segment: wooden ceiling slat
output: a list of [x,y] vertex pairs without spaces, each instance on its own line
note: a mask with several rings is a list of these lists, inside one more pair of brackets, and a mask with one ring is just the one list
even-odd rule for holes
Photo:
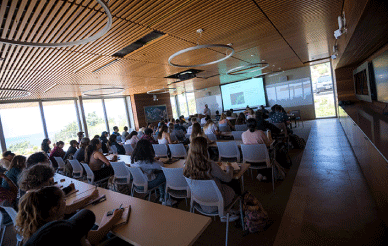
[[19,1],[12,1],[8,11],[8,15],[4,25],[3,34],[2,32],[1,38],[8,38],[7,35],[9,28],[15,23],[12,23],[12,17],[14,14],[15,8],[16,10],[16,6],[18,2]]

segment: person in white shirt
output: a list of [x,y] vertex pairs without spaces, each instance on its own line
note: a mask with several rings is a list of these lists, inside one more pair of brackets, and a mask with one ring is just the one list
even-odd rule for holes
[[125,144],[131,144],[133,148],[134,147],[135,147],[137,143],[139,140],[138,135],[137,137],[138,133],[136,131],[132,131],[126,138]]
[[207,115],[211,116],[211,112],[210,109],[209,109],[207,104],[205,104],[205,108],[203,112],[204,115],[206,116]]
[[192,127],[194,123],[197,123],[197,119],[194,117],[190,119],[192,120],[191,121],[192,125],[189,126],[187,130],[187,134],[191,134],[192,130]]
[[210,117],[208,114],[206,117],[205,115],[202,119],[201,117],[201,125],[205,125],[210,118]]
[[205,125],[204,124],[203,130],[205,134],[211,134],[220,135],[220,133],[217,127],[211,119],[209,119]]

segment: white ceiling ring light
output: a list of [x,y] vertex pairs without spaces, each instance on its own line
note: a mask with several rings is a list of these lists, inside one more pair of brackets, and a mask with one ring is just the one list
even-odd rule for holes
[[63,47],[77,45],[85,44],[94,41],[103,36],[109,31],[112,25],[112,15],[108,7],[104,1],[100,0],[96,0],[101,6],[103,8],[108,19],[106,24],[104,28],[94,35],[87,38],[75,41],[70,42],[56,43],[47,43],[29,42],[25,42],[19,41],[0,38],[0,43],[4,43],[14,45],[26,46],[37,47]]
[[104,96],[116,94],[123,92],[125,89],[121,87],[105,87],[103,88],[99,88],[86,91],[81,94],[84,96],[94,97],[99,96]]
[[[228,45],[218,44],[206,44],[204,45],[199,45],[181,50],[175,53],[169,57],[168,62],[171,66],[186,68],[193,67],[198,67],[210,65],[218,63],[225,60],[229,58],[235,53],[234,48]],[[179,55],[192,51],[201,49],[205,49],[207,48],[225,48],[231,51],[231,52],[224,57],[217,60],[206,63],[199,64],[185,65],[174,63],[173,64],[172,59]]]
[[[4,88],[0,88],[0,100],[6,100],[20,98],[25,97],[31,95],[31,92],[23,89],[18,89]],[[15,95],[9,96],[4,97],[1,95],[5,93],[11,93]]]
[[160,88],[162,89],[157,89],[149,91],[147,91],[147,94],[154,95],[169,93],[177,90],[175,89],[177,88]]
[[227,75],[242,75],[246,74],[251,73],[262,70],[268,67],[270,65],[267,63],[264,62],[260,63],[253,63],[233,68],[227,71]]

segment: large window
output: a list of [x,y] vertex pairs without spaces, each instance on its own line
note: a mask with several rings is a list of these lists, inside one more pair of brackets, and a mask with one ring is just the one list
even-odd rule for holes
[[191,93],[186,93],[187,98],[187,102],[189,109],[189,114],[192,115],[196,114],[197,113],[196,104],[195,96],[193,92]]
[[89,136],[89,138],[93,138],[96,135],[101,135],[102,131],[107,131],[105,121],[104,113],[102,105],[102,100],[100,99],[91,99],[87,100],[83,100],[83,105],[86,119]]
[[57,101],[43,102],[43,107],[46,123],[48,133],[50,140],[54,143],[60,141],[64,141],[65,145],[64,149],[67,149],[71,140],[78,140],[77,133],[79,129],[76,110],[75,107],[74,100],[68,100],[64,101]]
[[111,132],[113,132],[113,127],[118,125],[120,133],[123,131],[123,127],[126,126],[129,128],[126,112],[124,98],[117,98],[113,99],[105,99],[105,106],[107,114],[110,131]]
[[178,101],[178,104],[180,115],[182,115],[186,117],[190,116],[189,115],[187,104],[186,97],[184,93],[183,94],[179,94],[177,97]]
[[0,105],[0,112],[3,130],[7,149],[17,154],[27,155],[40,150],[41,143],[44,138],[44,134],[40,111],[38,102],[33,102],[31,103],[22,103],[6,104]]
[[179,117],[177,111],[175,96],[171,96],[170,98],[172,110],[174,120],[175,119],[177,119]]

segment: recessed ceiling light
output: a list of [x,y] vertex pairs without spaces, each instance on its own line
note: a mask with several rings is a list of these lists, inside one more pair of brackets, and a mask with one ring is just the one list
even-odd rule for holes
[[262,61],[263,62],[265,62],[264,58]]
[[226,44],[229,46],[230,46],[234,45],[231,43]]
[[251,55],[252,58],[254,55]]

